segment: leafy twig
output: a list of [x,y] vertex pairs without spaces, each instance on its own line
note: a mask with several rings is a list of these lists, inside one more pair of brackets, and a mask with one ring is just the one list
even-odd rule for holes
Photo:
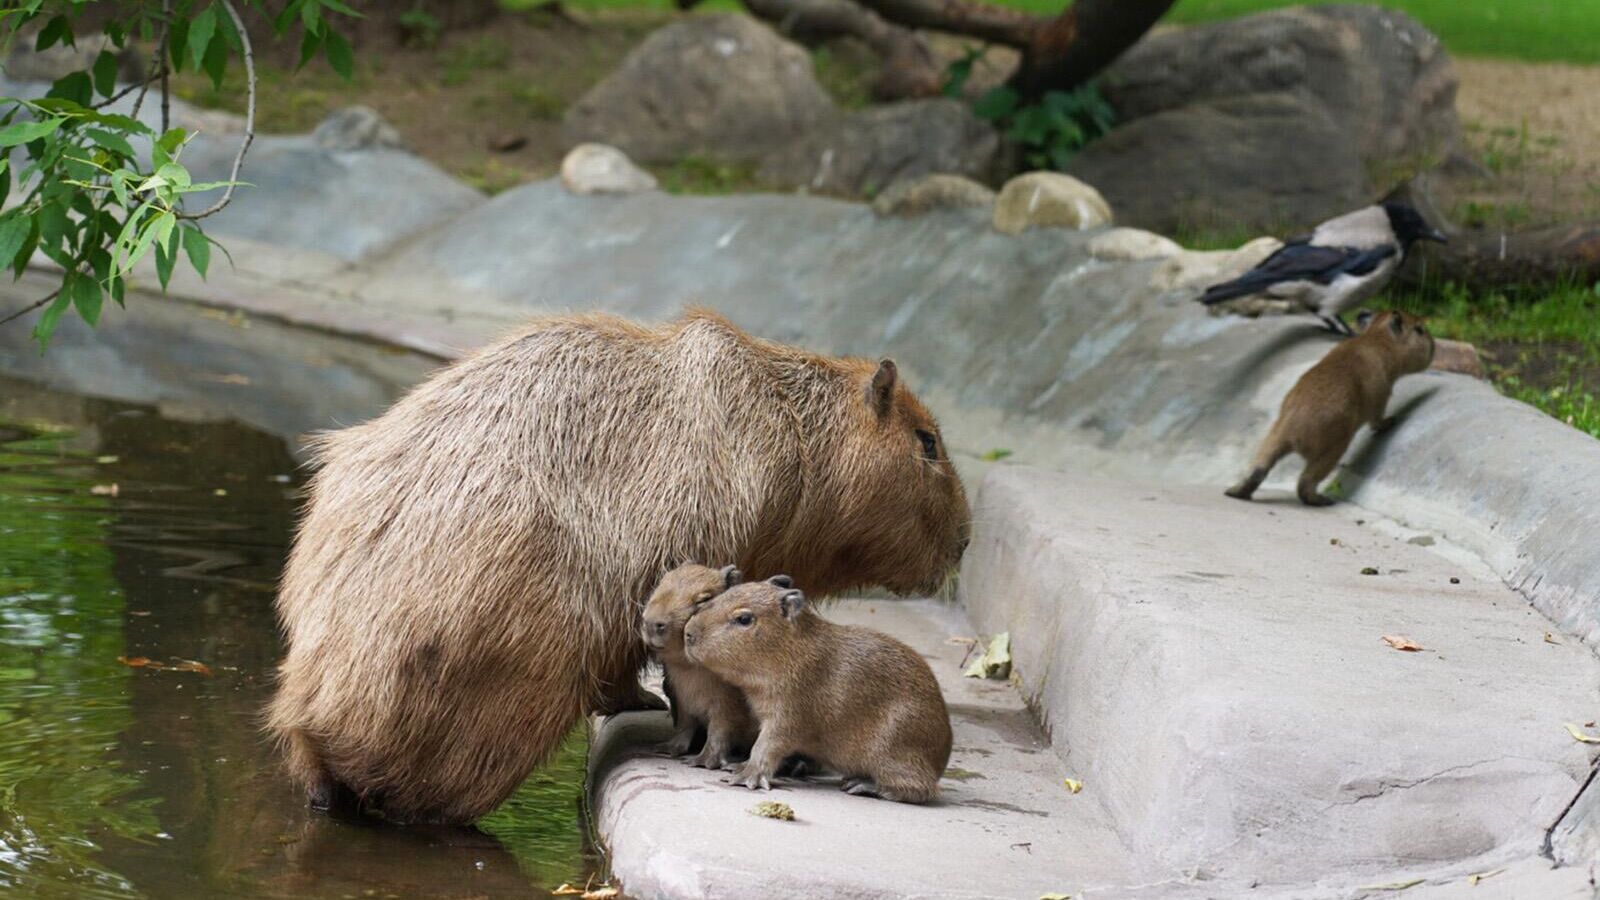
[[230,17],[241,42],[247,81],[247,105],[244,131],[239,149],[234,159],[223,196],[211,206],[197,213],[177,213],[180,219],[198,220],[214,214],[228,205],[236,187],[243,162],[254,137],[256,107],[257,79],[253,57],[253,50],[247,30],[231,0],[217,0]]
[[158,71],[154,70],[144,80],[129,85],[101,102],[90,105],[89,109],[102,109],[118,101],[137,90],[148,89],[149,84],[159,79],[166,78],[167,68],[163,64]]

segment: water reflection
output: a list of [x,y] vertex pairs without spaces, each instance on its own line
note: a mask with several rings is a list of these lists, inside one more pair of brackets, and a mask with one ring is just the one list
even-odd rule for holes
[[[0,893],[44,897],[499,897],[536,895],[562,881],[585,879],[580,802],[585,746],[580,734],[479,830],[390,828],[311,815],[281,774],[256,725],[280,648],[270,605],[295,507],[295,464],[281,441],[236,425],[177,422],[137,408],[59,394],[0,379]],[[197,660],[211,673],[124,665]]]

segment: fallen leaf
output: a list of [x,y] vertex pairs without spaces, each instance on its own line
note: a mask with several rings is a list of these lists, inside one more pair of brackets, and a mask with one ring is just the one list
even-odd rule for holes
[[990,450],[982,455],[981,459],[988,462],[997,462],[1013,455],[1013,450],[1001,448],[996,448]]
[[1005,680],[1011,675],[1011,661],[1009,632],[1003,632],[993,636],[985,649],[968,667],[964,672],[965,677]]
[[119,484],[113,483],[111,484],[101,484],[93,485],[90,489],[90,495],[118,497],[120,491]]
[[1600,744],[1600,737],[1591,736],[1583,732],[1580,727],[1572,723],[1564,723],[1564,727],[1575,740],[1585,743],[1596,744]]
[[137,617],[146,617],[151,615],[151,612],[147,610],[133,610],[129,611],[129,615]]
[[1382,640],[1396,650],[1411,652],[1423,651],[1425,648],[1405,637],[1392,635],[1383,635]]
[[1553,637],[1552,633],[1548,632],[1544,632],[1543,638],[1546,643],[1555,644],[1561,643]]
[[618,888],[610,886],[602,886],[584,892],[581,896],[580,900],[612,900],[621,896]]
[[966,637],[952,637],[947,639],[947,643],[970,645],[978,642],[978,639]]
[[1402,891],[1410,888],[1422,883],[1426,879],[1419,878],[1408,881],[1361,886],[1358,890],[1387,891]]
[[770,818],[785,821],[795,821],[795,811],[787,804],[775,801],[764,801],[750,808],[748,812],[759,817]]
[[551,892],[552,896],[559,896],[580,895],[584,893],[584,889],[574,886],[569,883],[563,883]]
[[297,843],[302,839],[299,836],[291,834],[281,834],[276,837],[277,844],[286,845]]
[[211,677],[213,673],[209,666],[203,663],[192,660],[179,659],[167,667],[175,671],[185,671],[197,673],[207,677]]
[[1481,881],[1502,873],[1506,871],[1505,867],[1493,870],[1469,875],[1467,880],[1470,885],[1475,886]]
[[1071,778],[1065,778],[1064,781],[1065,786],[1071,794],[1077,794],[1082,791],[1083,785],[1081,781]]
[[[119,656],[116,661],[124,666],[138,668],[151,666],[151,660],[145,657],[133,657]],[[159,664],[155,667],[159,668]]]
[[1053,892],[1040,895],[1039,900],[1071,900],[1070,895],[1063,893],[1057,893]]
[[228,496],[228,488],[218,488],[211,492],[219,497],[224,497]]
[[115,455],[103,455],[96,458],[96,463],[101,464],[114,464],[119,461],[119,457]]
[[1371,566],[1362,568],[1360,574],[1364,575],[1373,576],[1380,574],[1377,568]]

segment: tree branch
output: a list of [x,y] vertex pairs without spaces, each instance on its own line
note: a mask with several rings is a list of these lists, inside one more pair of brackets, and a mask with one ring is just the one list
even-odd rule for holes
[[848,0],[743,0],[751,13],[773,24],[779,32],[803,43],[817,43],[840,36],[856,37],[867,43],[883,62],[883,68],[872,89],[880,99],[898,99],[936,95],[941,88],[942,72],[928,46],[912,31],[887,21],[865,6]]
[[226,189],[222,197],[208,208],[193,214],[181,212],[177,214],[179,218],[193,220],[203,219],[220,211],[231,202],[243,162],[254,137],[257,95],[257,81],[252,44],[243,22],[231,0],[217,0],[230,17],[241,40],[242,52],[247,78],[247,105],[245,126],[239,149],[233,161]]
[[1058,16],[1033,31],[1021,65],[1010,84],[1023,95],[1036,96],[1047,90],[1069,90],[1089,81],[1143,36],[1173,5],[1174,0],[1076,0]]
[[1010,8],[972,0],[860,0],[862,5],[870,8],[887,20],[912,29],[928,29],[955,33],[1020,49],[1028,49],[1035,31],[1048,20]]
[[50,303],[61,293],[62,288],[58,288],[45,296],[12,314],[0,320],[0,327]]
[[129,85],[122,90],[99,102],[91,105],[90,109],[100,109],[108,106],[122,99],[136,90],[147,89],[150,84],[160,78],[164,78],[167,71],[163,64],[158,72],[153,71],[146,79]]

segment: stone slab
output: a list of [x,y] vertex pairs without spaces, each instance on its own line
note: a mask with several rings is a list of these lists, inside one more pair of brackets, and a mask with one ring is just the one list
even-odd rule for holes
[[[999,465],[987,474],[973,514],[978,525],[960,575],[961,599],[983,631],[1010,630],[1017,672],[1067,764],[1100,791],[1121,837],[1139,858],[1194,878],[1271,887],[1306,881],[1344,890],[1418,877],[1443,882],[1539,855],[1547,833],[1587,779],[1596,752],[1562,728],[1595,718],[1600,662],[1578,641],[1551,633],[1551,624],[1467,553],[1352,508],[1306,509],[1286,493],[1265,491],[1257,503],[1241,503],[1213,488],[1155,487]],[[1403,653],[1381,641],[1384,634],[1409,638],[1427,649]]]

